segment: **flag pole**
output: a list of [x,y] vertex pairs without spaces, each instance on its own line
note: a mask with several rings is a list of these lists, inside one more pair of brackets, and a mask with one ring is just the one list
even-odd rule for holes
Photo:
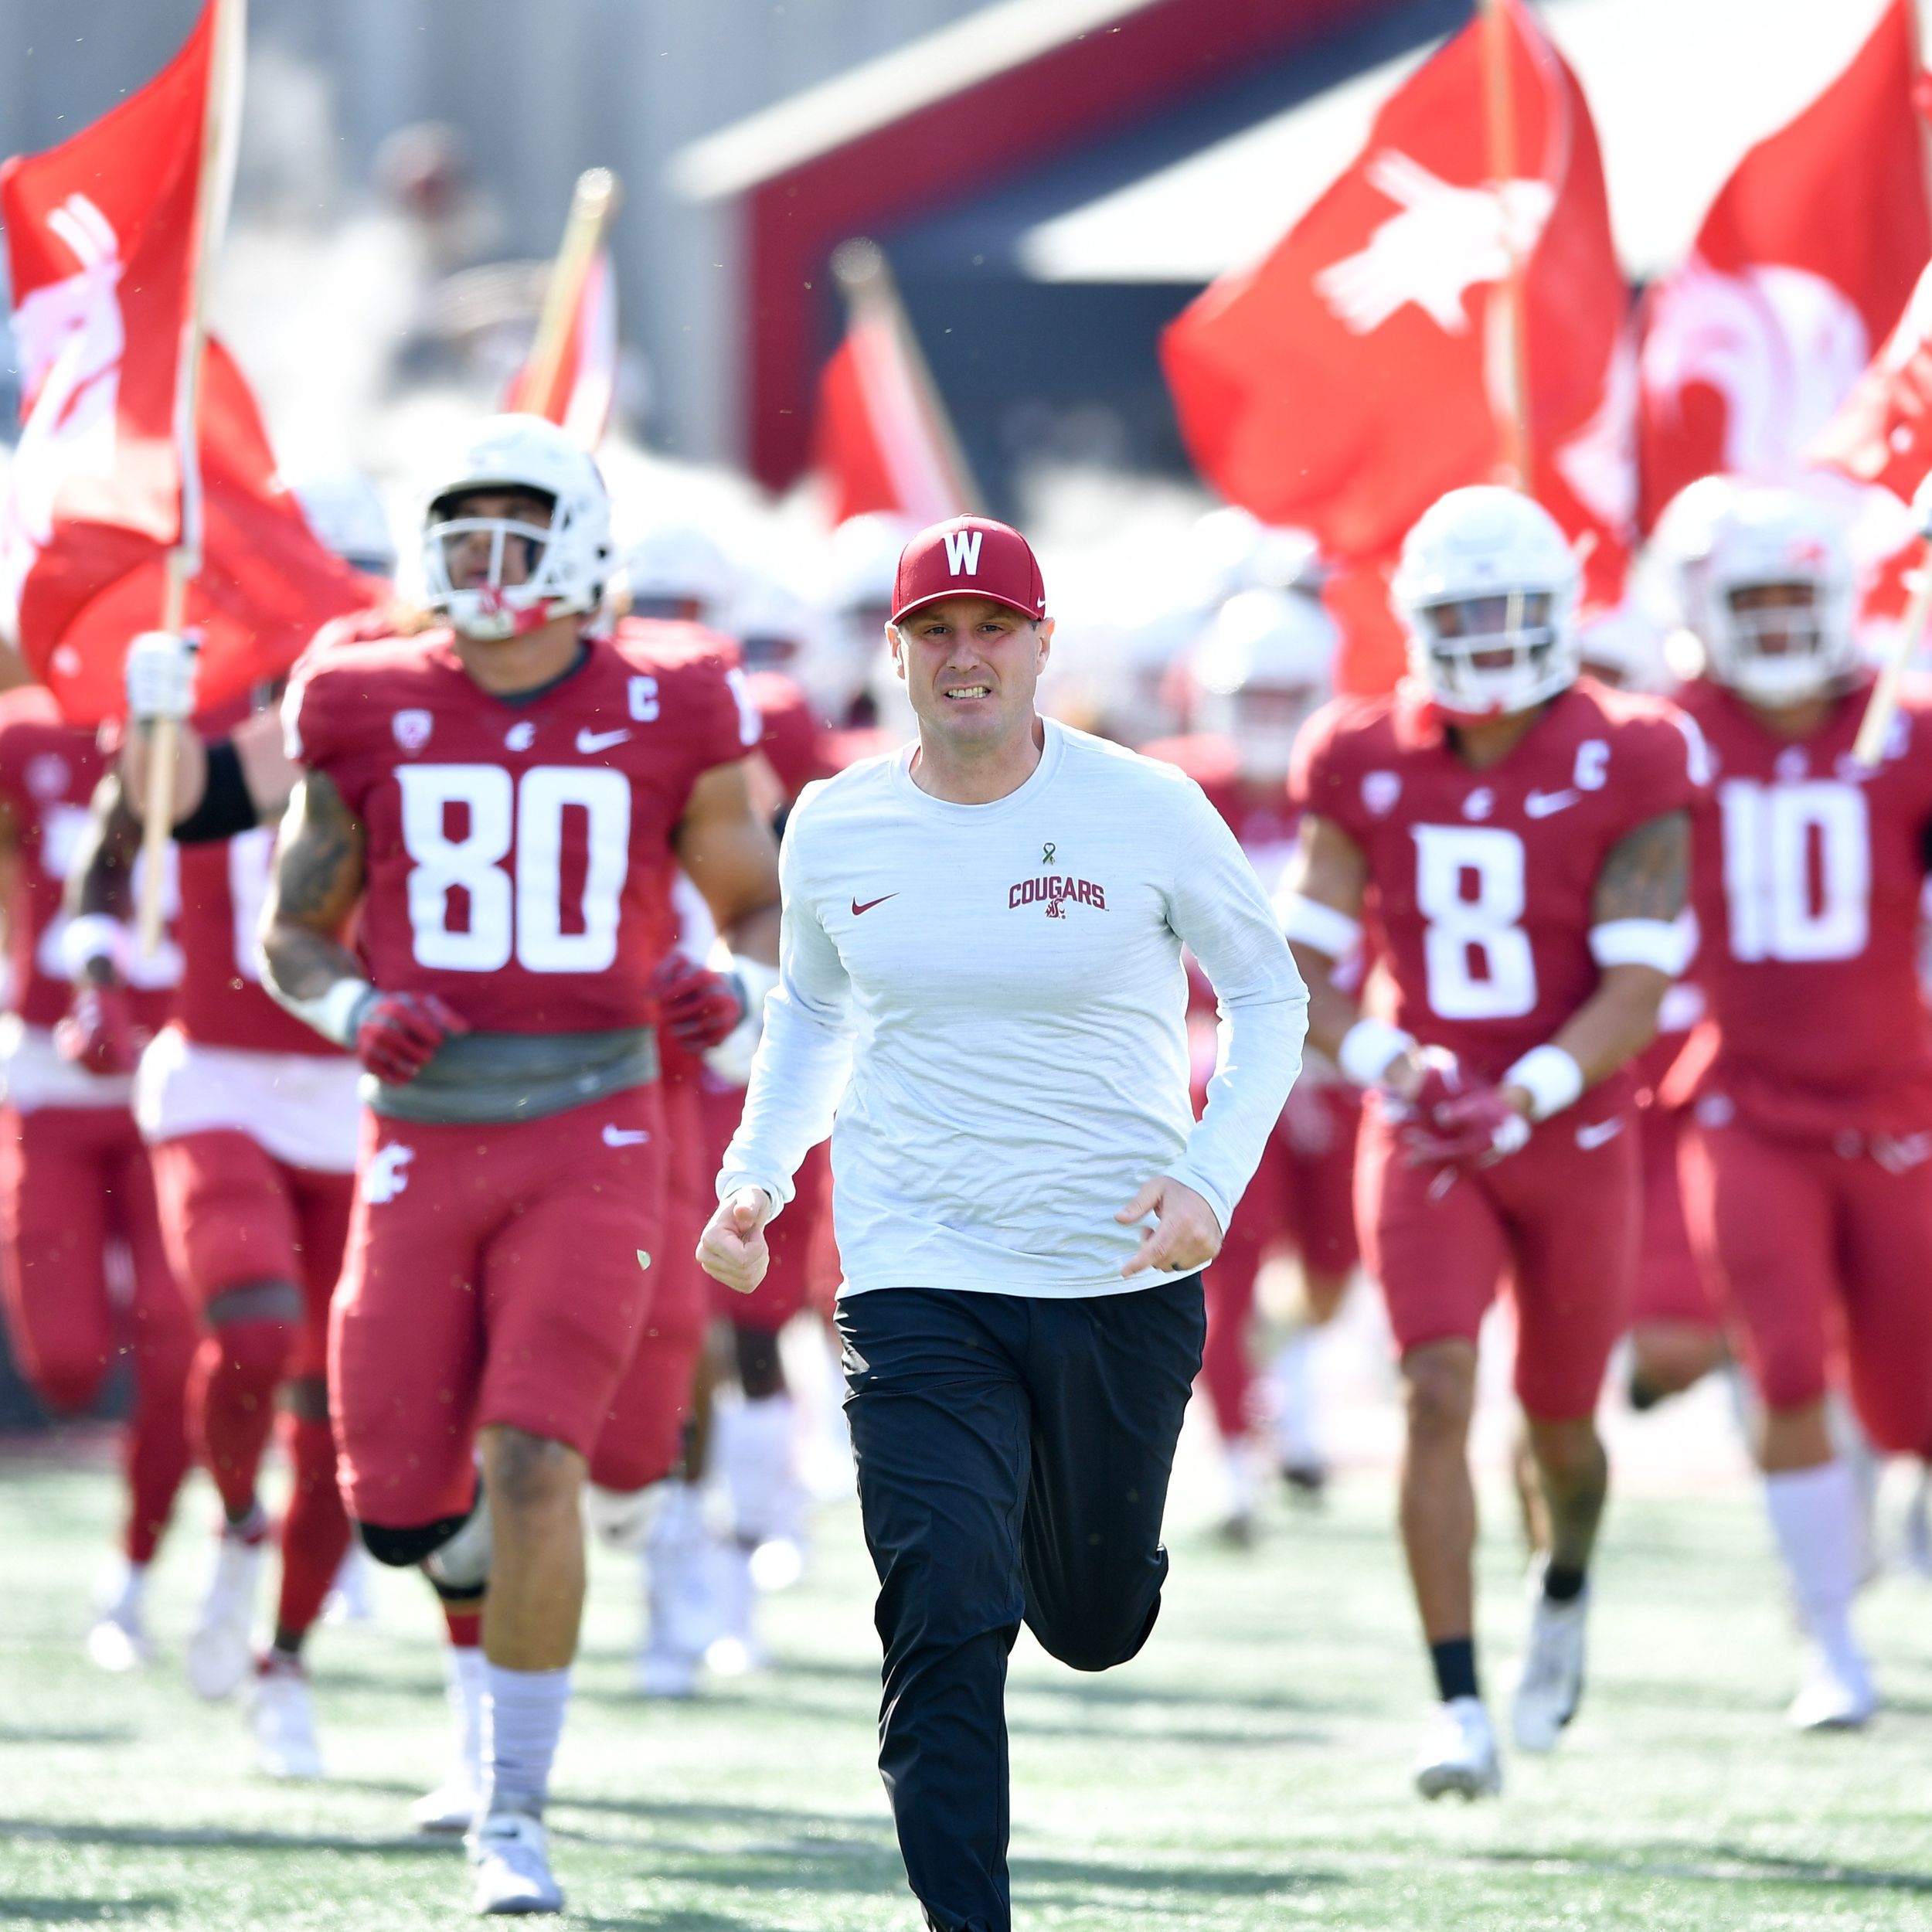
[[598,250],[621,204],[621,184],[612,170],[600,167],[584,171],[577,179],[559,251],[551,271],[540,313],[536,342],[515,402],[519,407],[543,413],[561,368],[572,317]]
[[985,500],[909,321],[883,250],[868,236],[849,239],[834,250],[830,264],[854,323],[877,322],[890,334],[910,375],[918,405],[924,411],[960,503],[966,512],[978,512]]
[[1505,185],[1519,178],[1518,133],[1512,76],[1511,0],[1477,0],[1481,29],[1488,169],[1509,267],[1498,292],[1505,353],[1502,359],[1505,395],[1491,397],[1506,470],[1513,488],[1533,495],[1529,416],[1529,389],[1526,318],[1526,267],[1512,224],[1505,196]]
[[[206,338],[206,311],[211,264],[220,238],[216,231],[225,215],[235,129],[228,124],[233,100],[230,77],[239,70],[246,31],[247,0],[211,0],[213,21],[188,302],[178,378],[176,420],[182,492],[179,539],[167,554],[160,628],[179,634],[185,627],[188,588],[202,564],[199,427],[199,410]],[[138,910],[138,954],[148,961],[157,956],[163,933],[165,855],[171,835],[179,728],[176,719],[155,719],[151,729],[143,832],[144,873]]]

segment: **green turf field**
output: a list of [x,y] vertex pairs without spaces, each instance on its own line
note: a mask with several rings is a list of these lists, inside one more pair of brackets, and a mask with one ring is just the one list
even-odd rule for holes
[[[1360,1475],[1318,1517],[1277,1512],[1251,1555],[1218,1548],[1193,1508],[1175,1530],[1175,1577],[1160,1631],[1140,1662],[1105,1679],[1078,1679],[1022,1642],[1013,1688],[1015,1892],[1021,1925],[1100,1932],[1134,1929],[1642,1927],[1651,1932],[1726,1932],[1730,1928],[1932,1927],[1932,1589],[1890,1579],[1865,1606],[1892,1707],[1866,1736],[1797,1740],[1780,1729],[1791,1652],[1757,1509],[1746,1492],[1616,1505],[1600,1586],[1592,1695],[1558,1758],[1511,1764],[1500,1804],[1428,1808],[1408,1793],[1404,1774],[1425,1685],[1387,1519],[1386,1477]],[[236,1714],[196,1705],[179,1675],[179,1645],[202,1566],[206,1492],[194,1493],[165,1567],[155,1620],[168,1655],[143,1679],[104,1679],[80,1658],[88,1583],[107,1538],[112,1492],[97,1468],[0,1463],[0,1924],[415,1929],[464,1917],[460,1853],[407,1835],[403,1808],[440,1770],[444,1722],[432,1614],[408,1578],[383,1577],[380,1628],[323,1629],[315,1651],[333,1784],[278,1789],[252,1777]],[[863,1555],[852,1509],[831,1508],[808,1580],[765,1611],[778,1668],[682,1706],[642,1706],[626,1691],[635,1599],[630,1563],[600,1551],[585,1657],[551,1815],[573,1923],[680,1932],[849,1932],[913,1925],[871,1759],[876,1672]],[[1485,1628],[1494,1691],[1520,1624],[1509,1515],[1497,1500],[1485,1549]]]

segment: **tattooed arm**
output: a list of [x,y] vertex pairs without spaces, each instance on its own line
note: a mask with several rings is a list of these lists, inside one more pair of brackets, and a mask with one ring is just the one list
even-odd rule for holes
[[[1679,811],[1648,821],[1626,835],[1608,853],[1597,881],[1593,902],[1593,937],[1626,921],[1668,926],[1682,913],[1687,900],[1689,839],[1689,814]],[[1626,961],[1604,964],[1597,990],[1553,1036],[1549,1043],[1568,1053],[1580,1070],[1586,1089],[1607,1078],[1649,1045],[1655,1036],[1658,1005],[1674,975],[1656,965]],[[1503,1096],[1526,1114],[1532,1111],[1530,1095],[1521,1087],[1505,1085]]]
[[259,937],[258,954],[264,986],[284,1006],[332,1038],[341,1039],[341,1017],[368,988],[361,964],[338,938],[361,895],[364,883],[364,828],[348,809],[332,780],[318,771],[303,773],[292,792],[280,834],[276,862]]

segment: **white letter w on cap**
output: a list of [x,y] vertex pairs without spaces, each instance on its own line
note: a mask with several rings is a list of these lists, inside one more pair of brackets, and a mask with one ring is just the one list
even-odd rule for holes
[[984,532],[976,529],[946,532],[944,539],[950,572],[954,576],[976,576]]

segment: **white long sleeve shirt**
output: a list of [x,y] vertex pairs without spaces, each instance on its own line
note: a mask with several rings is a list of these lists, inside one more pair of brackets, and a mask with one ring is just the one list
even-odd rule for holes
[[[1234,838],[1195,782],[1174,769],[1048,719],[1041,761],[1019,789],[993,804],[962,806],[930,798],[912,781],[910,750],[866,761],[804,791],[788,822],[781,862],[784,900],[780,983],[770,998],[740,1128],[725,1154],[719,1195],[756,1184],[782,1205],[806,1151],[832,1132],[835,1224],[849,1294],[899,1285],[1065,1298],[1116,1292],[1179,1277],[1120,1274],[1141,1234],[1112,1218],[1150,1178],[1168,1174],[1204,1196],[1223,1228],[1256,1166],[1300,1065],[1308,997],[1264,892]],[[1222,1052],[1199,1124],[1190,1107],[1182,943],[1201,961],[1220,1002]]]

